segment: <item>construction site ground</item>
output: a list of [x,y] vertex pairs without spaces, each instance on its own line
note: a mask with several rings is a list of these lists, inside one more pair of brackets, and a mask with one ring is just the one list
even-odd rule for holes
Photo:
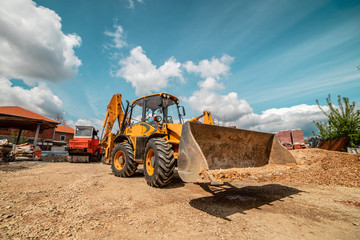
[[166,188],[158,189],[147,186],[141,168],[132,178],[118,178],[112,175],[110,166],[99,163],[78,164],[62,162],[19,161],[0,165],[1,210],[0,217],[0,239],[139,239],[143,238],[162,239],[360,239],[360,155],[313,149],[291,151],[296,158],[298,165],[268,166],[258,168],[221,170],[212,173],[220,181],[233,181],[217,186],[183,183],[176,173],[173,183]]

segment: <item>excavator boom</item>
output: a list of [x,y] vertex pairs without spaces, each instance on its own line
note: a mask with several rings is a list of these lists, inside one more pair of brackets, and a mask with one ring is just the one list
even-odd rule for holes
[[[100,145],[105,148],[105,163],[110,163],[111,152],[114,146],[114,134],[111,132],[113,128],[116,121],[117,119],[119,126],[118,124],[119,129],[121,128],[121,124],[124,116],[124,113],[121,107],[122,107],[122,99],[121,94],[114,94],[108,105],[106,114],[103,125],[103,130],[101,138]],[[105,128],[105,133],[104,131]]]

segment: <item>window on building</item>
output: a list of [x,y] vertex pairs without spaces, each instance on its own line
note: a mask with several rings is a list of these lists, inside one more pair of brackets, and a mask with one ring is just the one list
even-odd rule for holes
[[60,141],[65,141],[66,137],[65,135],[61,135],[60,137]]

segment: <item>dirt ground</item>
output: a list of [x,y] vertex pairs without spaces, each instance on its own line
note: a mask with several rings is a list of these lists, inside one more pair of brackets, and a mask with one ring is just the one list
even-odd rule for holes
[[[233,171],[232,176],[223,172],[220,174],[236,180],[220,186],[212,186],[183,183],[177,174],[172,184],[165,188],[157,189],[147,186],[141,168],[132,178],[118,178],[112,175],[110,166],[99,163],[75,164],[60,162],[16,162],[0,165],[0,208],[0,239],[138,239],[142,238],[167,239],[354,239],[360,239],[360,195],[359,180],[360,162],[359,155],[348,155],[320,150],[300,150],[292,152],[297,160],[298,165],[278,166],[267,166],[261,168]],[[226,177],[217,176],[222,179]]]

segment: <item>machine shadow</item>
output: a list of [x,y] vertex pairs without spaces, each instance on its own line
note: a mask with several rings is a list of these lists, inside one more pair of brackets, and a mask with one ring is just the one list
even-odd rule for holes
[[244,211],[252,209],[260,209],[261,206],[266,205],[273,205],[270,203],[278,200],[283,201],[280,199],[287,197],[292,197],[290,196],[304,191],[278,184],[271,184],[260,186],[249,186],[238,188],[228,183],[224,183],[223,185],[217,186],[212,186],[205,184],[199,184],[204,190],[212,194],[212,196],[193,199],[188,203],[193,207],[216,217],[218,217],[230,221],[232,221],[227,217],[235,213],[247,214]]
[[[185,186],[185,183],[183,182],[178,174],[178,172],[176,169],[174,172],[174,176],[172,180],[169,184],[164,187],[160,188],[165,190],[167,189],[180,188]],[[136,170],[136,172],[129,178],[144,178],[144,175],[143,168],[140,168]],[[111,172],[107,173],[110,175],[113,175],[113,173]]]
[[185,184],[181,179],[179,175],[177,170],[174,171],[174,176],[170,184],[163,188],[166,189],[180,188],[185,186]]

